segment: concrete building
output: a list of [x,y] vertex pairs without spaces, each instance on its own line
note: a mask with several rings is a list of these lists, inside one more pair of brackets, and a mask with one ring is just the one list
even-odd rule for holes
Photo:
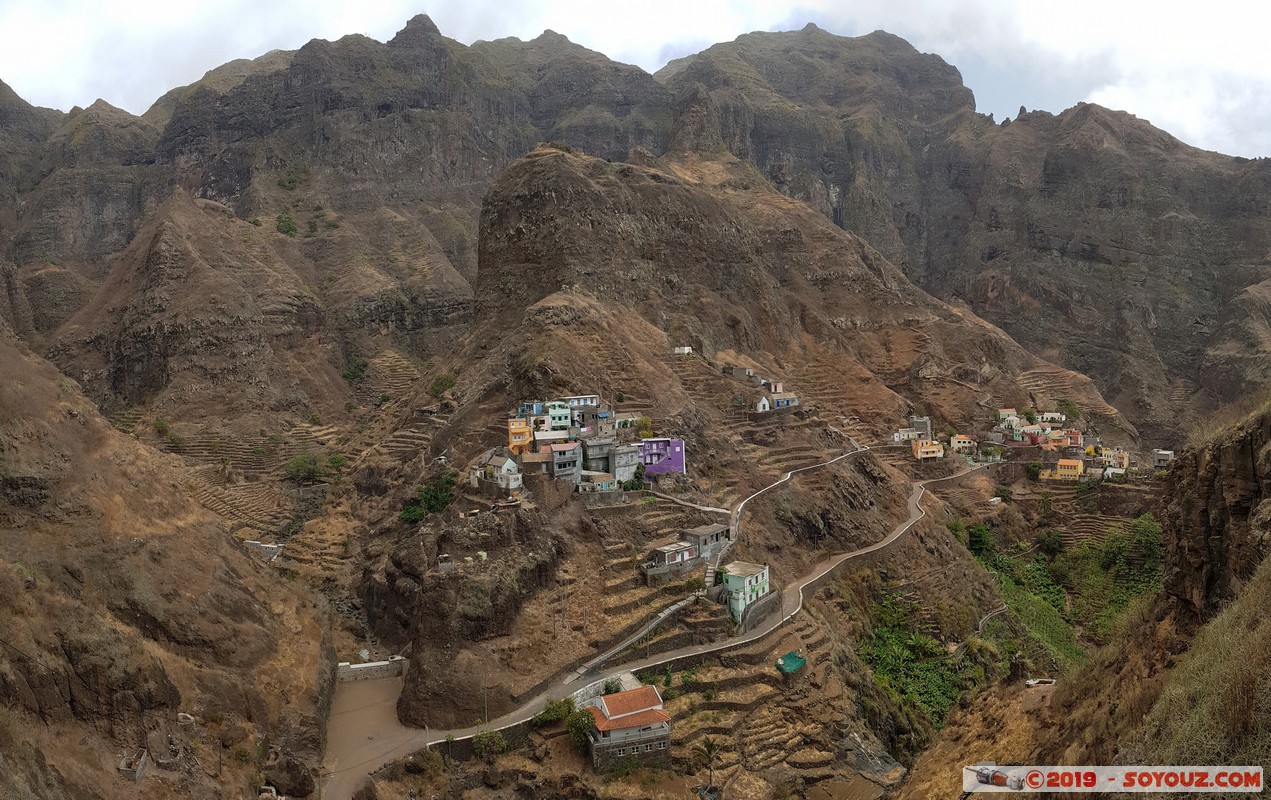
[[743,380],[753,377],[753,370],[748,368],[729,366],[723,366],[723,373],[732,377]]
[[1174,459],[1176,454],[1171,450],[1155,449],[1152,451],[1153,461],[1153,468],[1159,470],[1167,468]]
[[726,543],[730,540],[730,529],[728,525],[716,523],[717,524],[708,524],[685,530],[680,534],[681,541],[692,543],[697,548],[699,553],[707,557],[711,556]]
[[765,395],[759,397],[754,404],[754,410],[758,413],[762,413],[770,411],[772,407],[771,402],[768,397]]
[[612,468],[612,461],[615,448],[615,441],[611,438],[597,438],[583,438],[582,443],[584,458],[584,469],[605,472],[610,472]]
[[634,480],[641,461],[640,449],[635,445],[619,445],[614,448],[609,470],[620,484],[629,481]]
[[694,352],[692,346],[677,346],[673,348],[673,354],[677,356],[691,356]]
[[583,406],[574,410],[574,421],[582,430],[582,437],[611,438],[616,434],[615,415],[609,405],[602,404],[594,406]]
[[1011,417],[1017,417],[1018,413],[1017,409],[1012,407],[1013,408],[999,408],[997,412],[999,422],[1004,421]]
[[607,472],[588,470],[582,470],[579,488],[579,492],[607,492],[616,491],[619,487],[613,475]]
[[769,566],[740,561],[735,561],[725,565],[717,575],[717,579],[722,581],[724,588],[724,595],[734,621],[740,621],[747,607],[758,601],[770,592]]
[[1057,423],[1061,424],[1067,421],[1067,416],[1060,412],[1044,412],[1038,415],[1039,422],[1044,422]]
[[690,542],[679,540],[655,547],[641,563],[640,570],[647,584],[655,585],[693,570],[701,564],[702,560],[700,552],[695,545]]
[[676,472],[681,473],[686,473],[686,461],[685,444],[682,439],[658,438],[641,439],[636,445],[639,449],[641,461],[645,468],[645,474],[654,475]]
[[568,430],[536,430],[534,433],[534,440],[535,446],[540,448],[545,445],[564,443],[569,441],[570,435]]
[[558,398],[557,401],[565,403],[570,408],[577,408],[585,406],[600,406],[600,399],[599,395],[579,395],[577,396],[567,396]]
[[908,427],[917,432],[918,438],[929,439],[933,439],[931,419],[927,416],[910,416],[908,419]]
[[551,460],[548,464],[549,473],[555,478],[569,481],[576,484],[581,481],[582,461],[582,447],[577,441],[565,443],[548,445],[540,448],[539,453],[546,453],[551,456]]
[[597,697],[588,708],[593,716],[596,726],[590,737],[589,748],[593,769],[603,771],[622,761],[633,758],[642,765],[649,766],[669,764],[669,746],[671,734],[670,716],[664,709],[662,699],[655,686],[645,685],[640,688]]

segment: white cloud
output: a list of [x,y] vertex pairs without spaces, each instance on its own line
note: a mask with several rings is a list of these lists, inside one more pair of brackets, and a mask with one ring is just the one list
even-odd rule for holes
[[982,111],[1013,117],[1019,105],[1057,112],[1082,99],[1127,110],[1198,146],[1245,155],[1271,155],[1271,59],[1265,59],[1264,33],[1271,21],[1271,7],[1225,0],[1200,5],[1140,0],[1071,0],[1061,5],[1011,0],[804,0],[795,7],[762,2],[653,0],[637,5],[575,0],[526,0],[520,4],[475,0],[464,4],[397,0],[314,0],[265,3],[247,0],[192,5],[158,0],[6,0],[0,7],[0,77],[29,101],[65,109],[100,97],[138,114],[169,88],[197,80],[205,71],[233,58],[254,57],[274,48],[295,49],[308,40],[360,33],[385,41],[415,13],[429,13],[443,33],[465,43],[508,36],[530,39],[548,27],[617,60],[656,70],[669,58],[754,30],[798,28],[808,19],[842,35],[858,35],[882,28],[908,39],[920,50],[937,53],[961,69]]

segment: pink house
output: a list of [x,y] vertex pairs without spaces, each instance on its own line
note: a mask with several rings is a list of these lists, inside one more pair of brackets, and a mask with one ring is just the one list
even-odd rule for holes
[[658,438],[647,438],[637,443],[640,455],[646,474],[654,475],[675,472],[686,473],[686,450],[684,440],[680,439]]

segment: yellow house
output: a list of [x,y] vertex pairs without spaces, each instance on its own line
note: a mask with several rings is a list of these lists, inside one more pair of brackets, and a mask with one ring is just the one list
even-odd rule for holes
[[1084,464],[1081,460],[1073,459],[1059,459],[1055,471],[1055,477],[1060,480],[1077,481],[1084,472]]
[[920,461],[932,459],[940,459],[944,457],[944,447],[940,443],[925,439],[916,439],[911,442],[913,457]]
[[509,419],[507,424],[508,430],[508,448],[514,455],[521,455],[532,447],[532,432],[527,419],[518,417]]

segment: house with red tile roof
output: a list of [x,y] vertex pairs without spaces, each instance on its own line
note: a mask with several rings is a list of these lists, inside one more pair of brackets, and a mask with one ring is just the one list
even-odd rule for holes
[[588,708],[595,720],[596,728],[592,733],[588,747],[594,770],[603,771],[623,761],[633,759],[642,765],[665,765],[669,764],[670,716],[664,709],[662,699],[655,686],[643,685],[638,688],[597,697]]

